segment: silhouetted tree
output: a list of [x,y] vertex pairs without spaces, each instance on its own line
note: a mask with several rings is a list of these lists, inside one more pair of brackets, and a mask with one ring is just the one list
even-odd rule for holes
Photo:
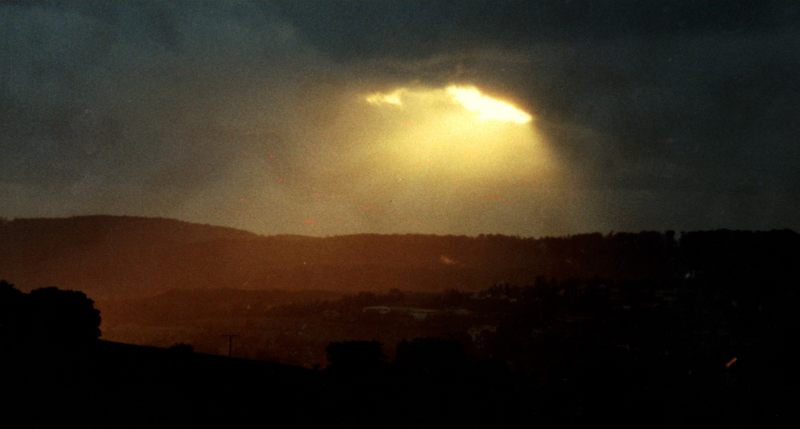
[[4,346],[9,347],[76,347],[93,343],[100,335],[100,314],[92,302],[83,292],[62,290],[52,287],[33,290],[28,294],[22,293],[11,284],[5,281],[0,281],[0,334]]
[[33,290],[28,296],[28,305],[30,329],[29,334],[32,341],[63,345],[75,345],[91,343],[100,336],[100,312],[94,308],[94,303],[83,292],[63,290],[53,287]]

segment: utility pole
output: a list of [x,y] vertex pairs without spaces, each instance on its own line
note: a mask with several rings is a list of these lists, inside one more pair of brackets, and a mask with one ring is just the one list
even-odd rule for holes
[[239,337],[239,335],[231,334],[226,334],[221,336],[224,337],[228,338],[228,356],[232,358],[233,344],[233,339],[237,337]]

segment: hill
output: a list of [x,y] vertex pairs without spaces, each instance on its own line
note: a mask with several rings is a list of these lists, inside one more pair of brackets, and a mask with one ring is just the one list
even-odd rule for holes
[[686,269],[696,269],[698,264],[754,263],[766,252],[774,256],[770,263],[796,263],[799,237],[792,231],[687,233],[678,237],[672,232],[621,233],[605,235],[597,233],[565,237],[525,238],[494,235],[475,236],[395,235],[368,234],[318,238],[295,236],[262,236],[240,230],[158,218],[89,216],[57,219],[17,219],[0,222],[0,276],[27,290],[52,285],[85,291],[98,299],[157,295],[170,290],[214,288],[350,291],[383,291],[391,289],[434,291],[450,289],[479,290],[498,283],[528,284],[538,276],[557,278],[650,278],[667,274],[679,275]]
[[257,238],[255,234],[229,228],[195,224],[168,219],[107,216],[84,216],[79,217],[52,219],[16,219],[0,223],[0,272],[3,278],[12,279],[25,290],[57,284],[66,288],[83,290],[97,296],[148,293],[158,285],[180,283],[170,278],[194,262],[188,260],[174,271],[168,268],[174,259],[169,257],[203,243],[231,240],[247,241]]

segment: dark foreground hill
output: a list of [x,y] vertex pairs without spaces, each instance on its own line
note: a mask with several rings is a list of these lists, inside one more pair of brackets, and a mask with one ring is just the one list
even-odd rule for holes
[[298,424],[321,424],[324,413],[309,413],[311,404],[320,406],[322,383],[313,371],[293,367],[204,355],[181,349],[162,349],[101,341],[79,350],[58,351],[38,354],[29,352],[0,355],[5,375],[3,384],[6,392],[1,420],[6,427],[114,427],[127,428],[162,427],[166,428],[224,426],[244,427],[246,421],[276,422],[289,421]]
[[[485,427],[500,427],[531,422],[532,415],[519,415],[527,409],[516,395],[523,384],[501,371],[485,370],[472,374],[465,371],[446,375],[411,375],[387,368],[364,371],[356,367],[352,371],[310,370],[281,365],[204,355],[181,349],[161,349],[101,341],[88,348],[37,355],[0,353],[5,375],[3,386],[7,395],[1,407],[0,422],[4,427],[163,428],[218,427],[318,427],[341,428],[364,427],[446,427],[450,425],[480,424]],[[531,411],[540,407],[530,403]]]
[[581,278],[634,279],[676,276],[727,265],[748,266],[757,271],[766,261],[771,266],[796,266],[800,259],[800,236],[791,231],[751,232],[714,231],[681,234],[654,232],[580,235],[556,238],[525,238],[502,236],[360,235],[319,238],[291,236],[261,236],[238,230],[166,219],[100,216],[57,219],[20,219],[0,222],[0,276],[28,289],[53,285],[86,291],[95,298],[149,296],[169,290],[214,288],[355,291],[384,291],[392,288],[421,291],[437,291],[449,289],[479,290],[498,283],[529,284],[538,276],[553,278]]
[[[610,355],[593,356],[591,350],[583,350],[581,364],[567,363],[563,377],[541,380],[509,369],[498,362],[462,360],[446,342],[434,348],[436,360],[417,353],[388,365],[371,365],[369,359],[351,359],[356,365],[318,370],[199,354],[183,348],[162,349],[103,342],[76,350],[44,353],[0,353],[5,397],[0,407],[2,427],[162,428],[219,427],[315,427],[338,428],[369,427],[402,428],[481,427],[581,427],[610,424],[614,427],[789,427],[797,418],[791,396],[792,380],[754,377],[759,372],[743,366],[740,371],[704,369],[677,375],[664,360],[606,360]],[[629,374],[642,372],[650,377],[633,377]]]

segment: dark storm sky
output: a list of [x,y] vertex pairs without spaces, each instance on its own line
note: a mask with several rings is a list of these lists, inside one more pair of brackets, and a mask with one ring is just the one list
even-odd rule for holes
[[[800,108],[800,3],[792,1],[343,1],[286,1],[266,2],[72,2],[1,2],[0,16],[0,217],[25,217],[107,213],[168,217],[240,227],[262,233],[336,234],[362,232],[414,232],[452,234],[502,233],[536,235],[651,229],[800,228]],[[382,181],[379,165],[354,163],[352,136],[362,132],[360,122],[344,112],[354,94],[413,84],[435,87],[461,81],[507,97],[536,116],[536,127],[558,167],[559,179],[522,191],[502,181],[487,180],[455,190],[432,180]]]

